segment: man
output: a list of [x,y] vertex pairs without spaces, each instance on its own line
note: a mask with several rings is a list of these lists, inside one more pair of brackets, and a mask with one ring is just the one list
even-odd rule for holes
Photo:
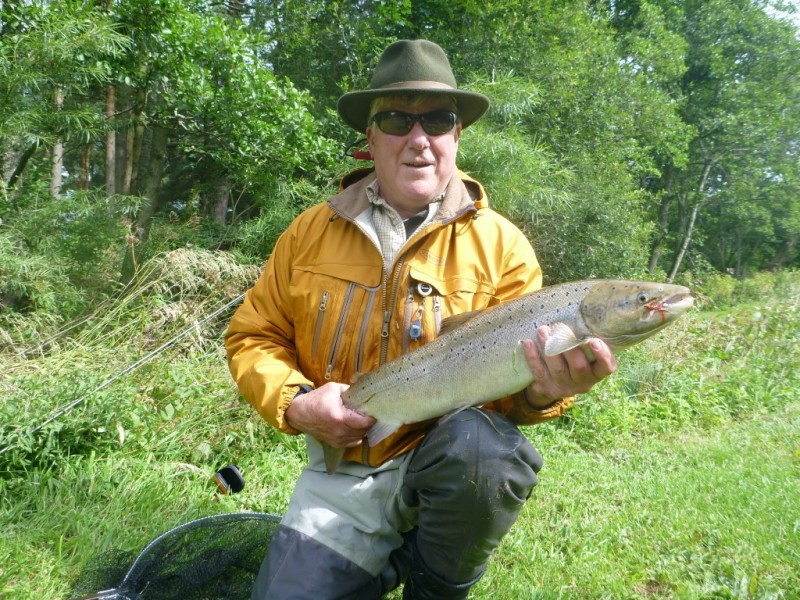
[[[375,599],[404,582],[404,599],[463,599],[484,572],[489,558],[517,517],[536,482],[542,459],[515,425],[540,422],[562,414],[576,393],[584,392],[615,369],[614,355],[599,339],[590,344],[596,361],[590,363],[580,348],[556,357],[543,357],[532,339],[523,343],[535,382],[514,397],[502,398],[482,409],[467,409],[443,420],[406,425],[372,449],[363,440],[374,420],[343,407],[341,395],[354,374],[370,370],[435,338],[442,318],[462,312],[485,308],[541,287],[541,272],[530,244],[516,227],[490,209],[481,185],[455,168],[460,133],[488,109],[487,97],[459,89],[442,48],[424,39],[391,43],[380,58],[369,89],[344,94],[337,106],[347,125],[366,133],[375,171],[358,171],[344,179],[340,193],[300,215],[280,238],[262,274],[233,318],[226,339],[231,371],[243,395],[273,426],[289,434],[306,433],[309,463],[299,479],[286,514],[271,543],[253,592],[253,599]],[[326,474],[320,442],[347,450],[341,468],[333,475]],[[542,344],[549,334],[545,327],[536,334]]]

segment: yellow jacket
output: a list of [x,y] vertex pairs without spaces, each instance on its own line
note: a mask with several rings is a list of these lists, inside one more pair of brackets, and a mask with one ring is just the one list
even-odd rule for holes
[[[460,172],[451,181],[434,221],[415,233],[406,243],[388,272],[384,272],[382,256],[368,217],[370,208],[364,188],[375,178],[374,172],[358,171],[344,179],[341,192],[298,216],[279,239],[261,275],[232,318],[225,340],[230,369],[243,397],[271,424],[286,433],[297,434],[283,416],[302,383],[319,387],[328,381],[349,382],[354,374],[371,371],[384,362],[435,338],[442,319],[454,314],[485,308],[541,287],[541,271],[532,247],[517,227],[489,208],[482,185]],[[406,425],[378,445],[348,449],[344,459],[375,466],[418,445],[431,422]],[[494,402],[487,407],[501,411],[518,424],[538,423],[560,415],[572,404],[572,398],[561,399],[545,409],[532,409],[520,394]]]

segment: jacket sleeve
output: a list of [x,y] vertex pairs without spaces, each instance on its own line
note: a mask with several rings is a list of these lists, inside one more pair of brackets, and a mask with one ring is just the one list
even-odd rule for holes
[[287,423],[284,414],[301,384],[312,384],[298,369],[294,344],[294,319],[291,313],[290,290],[292,247],[297,239],[291,226],[279,239],[257,282],[245,295],[244,300],[232,317],[225,339],[229,368],[242,396],[253,406],[266,421],[283,432],[294,434],[300,433]]
[[[534,251],[530,244],[521,231],[512,226],[513,230],[504,236],[511,243],[503,258],[503,276],[497,291],[498,300],[502,302],[542,288],[542,272]],[[562,415],[574,402],[574,397],[562,398],[545,407],[535,408],[528,403],[523,392],[491,402],[487,407],[505,415],[516,424],[525,425],[544,422]]]

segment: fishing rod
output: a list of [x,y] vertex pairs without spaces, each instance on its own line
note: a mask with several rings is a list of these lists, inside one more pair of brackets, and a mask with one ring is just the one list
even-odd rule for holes
[[[244,297],[244,292],[200,321],[196,321],[193,325],[178,334],[134,363],[130,365],[89,392],[75,399],[55,412],[51,417],[32,429],[29,433],[33,434],[65,415],[92,395],[104,389],[134,370],[145,364],[195,330],[240,302]],[[0,451],[0,456],[12,448],[15,444],[9,444]]]

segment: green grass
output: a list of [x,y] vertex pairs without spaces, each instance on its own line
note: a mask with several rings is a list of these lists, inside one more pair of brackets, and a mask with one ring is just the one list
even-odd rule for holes
[[[524,429],[546,459],[540,482],[520,519],[494,557],[486,576],[476,587],[473,598],[800,598],[800,312],[796,285],[785,291],[712,311],[698,311],[650,341],[619,356],[619,373],[582,398],[564,419]],[[73,580],[100,554],[112,550],[137,554],[157,535],[200,516],[244,510],[280,514],[285,510],[293,484],[304,463],[303,440],[274,432],[237,398],[219,344],[222,322],[173,348],[165,354],[83,402],[71,412],[31,437],[27,432],[59,407],[89,390],[163,341],[147,323],[135,325],[125,316],[126,327],[141,334],[130,344],[104,339],[103,323],[86,326],[98,334],[73,345],[64,340],[50,353],[0,355],[0,393],[9,400],[0,407],[0,446],[12,445],[0,458],[0,599],[68,598]],[[248,485],[240,495],[220,496],[210,478],[218,468],[232,461],[241,467]]]
[[739,421],[733,421],[711,432],[689,431],[656,436],[637,444],[608,447],[599,453],[583,449],[564,453],[540,443],[546,461],[540,483],[519,522],[507,538],[476,598],[652,598],[757,598],[797,597],[800,583],[800,401],[786,406],[780,414],[758,415]]

